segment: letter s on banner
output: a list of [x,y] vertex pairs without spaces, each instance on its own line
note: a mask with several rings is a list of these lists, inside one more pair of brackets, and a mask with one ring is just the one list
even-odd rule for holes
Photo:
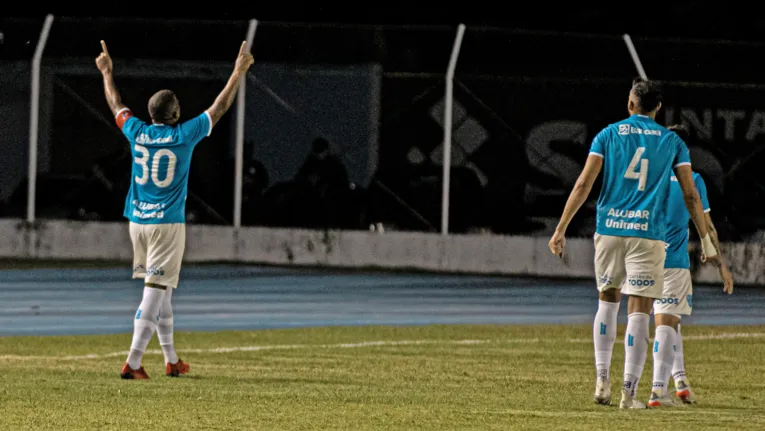
[[[588,145],[587,138],[587,125],[581,122],[566,120],[556,120],[542,123],[532,128],[529,132],[526,139],[526,151],[530,166],[536,170],[552,176],[560,180],[566,189],[570,188],[574,184],[582,169],[582,164],[565,154],[559,153],[553,150],[552,143],[556,141],[566,141],[573,142],[581,146],[586,150]],[[537,194],[542,195],[549,194],[558,195],[561,190],[537,190]]]

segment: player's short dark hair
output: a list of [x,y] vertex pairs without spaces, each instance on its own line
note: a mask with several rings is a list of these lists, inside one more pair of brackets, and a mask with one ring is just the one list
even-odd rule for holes
[[638,107],[640,111],[647,113],[656,109],[663,100],[663,96],[661,87],[657,82],[636,78],[632,84],[632,91],[638,100]]
[[684,125],[682,124],[675,124],[667,127],[668,130],[673,131],[684,141],[688,142],[687,141],[690,135],[689,129]]
[[152,119],[156,122],[167,124],[173,123],[176,119],[175,115],[178,108],[178,102],[174,93],[169,90],[160,90],[151,97],[148,104],[149,113]]

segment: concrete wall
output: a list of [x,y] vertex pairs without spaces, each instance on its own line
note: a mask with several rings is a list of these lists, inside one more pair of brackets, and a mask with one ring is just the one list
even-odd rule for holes
[[[516,237],[477,235],[453,235],[445,238],[437,234],[402,232],[379,233],[359,231],[315,231],[295,229],[246,228],[237,230],[232,227],[188,225],[185,262],[237,262],[336,267],[406,269],[461,273],[516,275],[573,278],[593,278],[593,248],[591,239],[572,238],[568,240],[566,258],[560,261],[547,250],[547,237]],[[130,261],[132,253],[127,223],[107,223],[59,221],[44,221],[33,229],[20,220],[0,220],[0,258],[77,259],[101,259]],[[753,243],[724,244],[728,262],[738,285],[765,285],[765,246]],[[719,283],[716,270],[708,265],[693,271],[696,282]]]

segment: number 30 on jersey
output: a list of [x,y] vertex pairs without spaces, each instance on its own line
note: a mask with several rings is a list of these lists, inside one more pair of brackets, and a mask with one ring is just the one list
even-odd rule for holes
[[[173,181],[175,170],[177,157],[173,152],[167,149],[161,149],[156,152],[151,160],[151,166],[149,166],[150,156],[150,152],[146,147],[139,145],[135,145],[135,150],[142,155],[134,159],[136,163],[140,165],[142,169],[142,175],[135,177],[136,184],[145,185],[150,178],[155,185],[160,188],[168,187]],[[163,157],[168,157],[167,173],[161,181],[159,175],[159,167]]]
[[[626,179],[638,180],[638,191],[645,191],[649,162],[647,159],[641,159],[645,149],[644,147],[638,147],[624,175]],[[638,172],[636,169],[639,163],[640,164],[640,168]]]

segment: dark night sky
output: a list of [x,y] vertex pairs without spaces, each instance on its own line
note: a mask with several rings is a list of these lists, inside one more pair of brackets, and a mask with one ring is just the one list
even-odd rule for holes
[[45,11],[59,16],[200,18],[223,20],[238,20],[252,17],[265,21],[328,22],[350,24],[455,24],[462,22],[467,24],[555,31],[621,34],[626,32],[639,36],[765,40],[765,19],[750,11],[749,7],[733,8],[731,2],[680,1],[652,2],[571,2],[556,5],[552,2],[444,2],[396,2],[390,1],[381,6],[376,3],[351,3],[352,6],[343,6],[343,2],[305,2],[246,2],[247,6],[215,2],[216,7],[183,7],[162,5],[156,2],[142,7],[141,2],[101,2],[96,6],[87,6],[70,2],[55,3],[42,12],[40,7],[14,10],[10,15],[28,17],[39,16]]

